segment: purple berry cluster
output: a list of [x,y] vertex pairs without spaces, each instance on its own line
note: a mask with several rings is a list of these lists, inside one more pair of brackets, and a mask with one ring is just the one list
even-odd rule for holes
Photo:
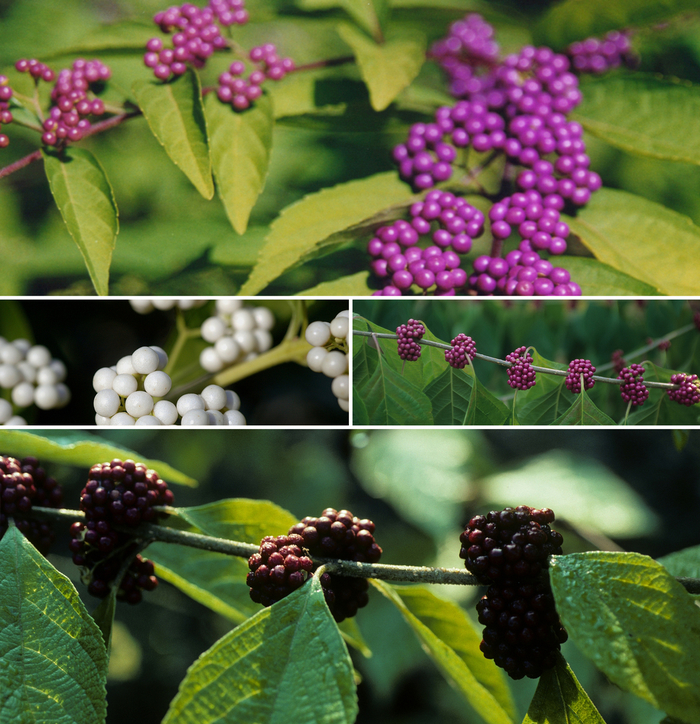
[[536,374],[532,367],[533,358],[528,352],[526,355],[526,346],[521,346],[506,356],[506,360],[512,364],[507,370],[508,380],[508,384],[511,388],[523,390],[531,389],[536,383]]
[[700,402],[700,382],[697,374],[687,375],[682,373],[678,373],[671,376],[670,382],[681,386],[677,389],[668,391],[668,397],[674,401],[689,407]]
[[576,359],[569,362],[568,373],[565,382],[567,389],[576,394],[581,393],[581,379],[583,376],[584,389],[591,389],[595,383],[594,376],[596,369],[589,360],[581,359]]
[[636,69],[639,59],[632,49],[629,31],[611,31],[602,38],[589,38],[582,41],[572,43],[566,50],[574,70],[579,73],[603,74],[611,69],[623,66]]
[[300,535],[292,534],[287,536],[267,536],[262,539],[258,553],[253,554],[248,561],[250,571],[247,576],[246,582],[250,589],[250,596],[253,601],[267,607],[277,602],[302,586],[309,577],[314,567],[311,558],[303,553],[304,539]]
[[425,333],[425,326],[420,322],[410,318],[407,323],[403,324],[396,328],[398,351],[399,357],[403,360],[416,361],[420,358],[422,350],[419,341]]
[[[483,233],[484,216],[482,212],[452,193],[432,190],[426,196],[424,201],[414,203],[410,209],[411,221],[398,220],[391,225],[379,227],[368,245],[368,251],[372,258],[371,269],[381,279],[390,279],[391,283],[373,293],[374,296],[399,296],[414,284],[426,291],[433,290],[435,295],[450,296],[467,282],[467,274],[461,267],[461,255],[471,251],[473,240]],[[432,244],[424,248],[418,246],[421,236],[430,235]]]
[[456,157],[456,151],[454,146],[444,141],[445,132],[437,123],[433,124],[416,123],[411,127],[408,138],[405,143],[397,145],[393,152],[393,158],[398,165],[401,178],[411,184],[415,190],[431,188],[440,182],[448,180],[452,174],[452,163]]
[[88,481],[81,492],[80,507],[85,513],[85,522],[75,522],[69,531],[72,539],[69,544],[74,563],[83,569],[83,579],[88,585],[88,592],[99,598],[107,596],[111,585],[127,561],[134,558],[120,584],[118,597],[134,604],[141,600],[142,590],[153,590],[157,584],[151,563],[136,555],[137,545],[129,534],[117,529],[122,526],[135,527],[142,522],[153,522],[164,514],[155,510],[153,506],[170,505],[173,501],[173,495],[166,484],[154,470],[148,469],[146,465],[129,460],[114,459],[110,462],[93,465],[88,474]]
[[[62,490],[54,478],[48,476],[35,457],[25,457],[20,460],[3,454],[0,458],[0,500],[2,504],[0,508],[0,540],[8,528],[8,518],[29,513],[33,506],[55,508],[61,507],[63,500]],[[55,537],[51,524],[46,522],[21,518],[13,519],[16,526],[41,553],[46,555]]]
[[[8,78],[4,75],[0,75],[0,131],[2,130],[2,124],[9,124],[14,120],[10,110],[9,102],[13,95],[13,91],[9,84]],[[9,143],[9,137],[5,134],[0,132],[0,149],[1,148],[7,147]]]
[[620,386],[620,391],[622,399],[633,406],[640,406],[648,399],[649,392],[642,379],[645,372],[643,365],[634,363],[627,367],[623,368],[618,375],[618,379],[624,380]]
[[460,332],[455,338],[451,340],[451,349],[445,351],[445,359],[453,368],[462,369],[467,365],[467,357],[471,364],[477,352],[475,343],[472,338]]

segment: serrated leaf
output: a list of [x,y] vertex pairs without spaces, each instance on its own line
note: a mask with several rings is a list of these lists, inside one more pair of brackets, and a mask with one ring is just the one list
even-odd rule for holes
[[273,606],[262,610],[219,640],[191,666],[162,724],[203,724],[249,722],[257,724],[287,723],[293,711],[294,720],[308,724],[352,724],[358,712],[352,664],[338,629],[327,607],[319,580],[312,578],[303,587]]
[[347,297],[360,296],[371,296],[372,290],[367,286],[367,281],[370,273],[366,271],[342,277],[332,281],[324,282],[311,288],[298,293],[297,296],[331,297],[335,296]]
[[12,524],[0,542],[0,711],[0,721],[33,724],[79,724],[104,722],[106,715],[106,690],[107,656],[101,632],[88,613],[72,583],[42,556]]
[[233,228],[239,234],[243,234],[246,230],[251,212],[265,184],[269,166],[274,118],[271,98],[264,94],[254,102],[252,107],[242,112],[237,112],[219,100],[215,93],[209,93],[205,100],[206,119],[209,131],[211,159],[217,183],[218,192]]
[[272,224],[259,258],[249,278],[238,293],[243,296],[257,294],[283,273],[304,260],[306,256],[322,247],[324,241],[334,234],[364,221],[392,204],[406,201],[412,195],[409,187],[398,179],[398,175],[392,171],[337,185],[306,196],[299,201],[286,207]]
[[585,389],[582,389],[581,393],[575,395],[575,401],[563,414],[552,423],[554,425],[616,425],[615,421],[607,415],[593,403]]
[[94,156],[86,149],[69,146],[59,152],[42,149],[45,170],[53,197],[69,232],[79,248],[96,291],[100,295],[108,295],[109,270],[118,232],[118,211],[112,188],[102,167]]
[[353,390],[353,425],[369,425],[369,417],[367,409],[358,392],[354,387]]
[[540,678],[538,685],[523,724],[606,724],[595,706],[579,683],[570,667],[560,655],[555,666],[545,671]]
[[214,187],[199,77],[193,70],[189,69],[186,73],[173,81],[167,83],[140,80],[133,83],[132,90],[151,130],[170,158],[185,174],[204,198],[211,199],[214,194]]
[[563,268],[570,272],[572,281],[578,283],[584,296],[599,296],[603,297],[620,296],[654,296],[659,295],[659,290],[654,286],[649,285],[598,260],[584,257],[563,256],[556,259],[555,266]]
[[383,43],[377,43],[353,26],[345,23],[339,26],[338,31],[340,36],[352,49],[359,67],[360,73],[368,88],[372,107],[377,111],[383,111],[417,76],[425,60],[426,40],[424,36],[414,34],[409,37],[396,37]]
[[700,277],[695,264],[689,264],[688,260],[700,258],[700,229],[687,217],[656,203],[623,191],[604,188],[594,194],[586,207],[581,210],[575,219],[567,219],[571,229],[595,255],[599,260],[656,288],[664,295],[700,295]]
[[700,723],[700,663],[696,654],[700,648],[700,611],[689,594],[660,564],[645,556],[636,553],[590,552],[554,557],[549,571],[558,612],[571,638],[577,646],[617,686],[647,701],[657,708],[692,724]]
[[582,84],[583,101],[571,117],[581,123],[586,131],[610,144],[635,154],[662,159],[700,164],[700,129],[696,121],[700,113],[700,87],[686,82],[638,73],[631,75],[613,75],[588,81]]
[[[371,583],[397,607],[439,669],[487,724],[507,724],[513,721],[513,705],[504,679],[492,663],[479,655],[477,636],[466,616],[455,611],[457,607],[436,597],[428,591],[406,587],[393,586],[381,581],[372,579]],[[435,611],[440,610],[445,617],[441,622]],[[459,632],[458,619],[463,625],[463,630]]]
[[103,439],[85,432],[62,432],[53,434],[46,432],[42,435],[18,430],[0,430],[0,448],[4,454],[9,454],[17,457],[30,456],[38,457],[42,462],[49,461],[90,468],[93,464],[120,457],[131,457],[155,469],[169,483],[177,483],[196,487],[197,480],[177,470],[163,461],[152,459],[145,459],[138,453],[128,448],[103,441]]
[[671,575],[678,577],[700,578],[700,546],[694,546],[666,555],[656,560],[668,570]]

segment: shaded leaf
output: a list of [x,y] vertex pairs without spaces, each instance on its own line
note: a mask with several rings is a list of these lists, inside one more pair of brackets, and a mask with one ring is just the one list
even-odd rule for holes
[[60,573],[11,525],[0,542],[0,690],[0,719],[4,722],[30,722],[38,724],[80,724],[105,722],[107,656],[101,632],[88,613],[72,583]]
[[694,546],[666,555],[656,560],[668,570],[670,574],[676,577],[681,577],[700,578],[700,546]]
[[211,199],[214,194],[214,188],[199,77],[193,70],[189,69],[185,74],[168,83],[164,83],[152,80],[135,82],[131,88],[150,128],[173,162],[181,169],[204,198]]
[[102,600],[92,614],[93,619],[100,630],[105,644],[108,656],[111,652],[111,640],[116,608],[116,597],[118,592],[118,588],[113,586],[108,596]]
[[69,146],[59,152],[42,149],[45,170],[53,197],[69,232],[79,248],[96,291],[100,295],[108,295],[109,270],[118,231],[118,212],[112,189],[103,169],[95,157],[86,149]]
[[598,260],[584,257],[563,256],[556,259],[555,266],[567,269],[571,275],[571,280],[580,285],[584,296],[651,296],[660,295],[657,288],[624,273]]
[[372,291],[367,285],[367,281],[369,277],[369,272],[365,271],[336,279],[332,281],[324,282],[314,287],[298,293],[298,296],[309,296],[324,297],[341,296],[346,298],[356,296],[367,296],[371,295]]
[[257,99],[252,107],[242,112],[236,112],[230,106],[219,101],[215,93],[209,93],[205,100],[206,119],[209,131],[211,159],[219,195],[224,205],[228,217],[235,231],[240,234],[245,233],[251,212],[264,186],[268,171],[272,141],[272,134],[274,122],[272,102],[268,94]]
[[552,423],[554,425],[616,425],[615,421],[598,408],[591,400],[585,389],[582,389],[581,393],[575,395],[575,400],[571,407]]
[[153,25],[134,21],[126,21],[95,27],[88,35],[69,47],[55,51],[48,55],[42,54],[43,61],[51,59],[74,55],[83,55],[103,51],[132,52],[140,56],[143,55],[145,46],[148,40],[153,37]]

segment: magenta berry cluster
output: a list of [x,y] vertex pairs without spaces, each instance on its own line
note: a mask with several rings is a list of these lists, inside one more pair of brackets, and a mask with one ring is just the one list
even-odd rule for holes
[[473,360],[477,352],[476,345],[473,339],[465,334],[461,333],[451,340],[451,349],[445,351],[445,359],[453,368],[462,369],[467,365],[467,357],[470,364]]
[[[63,500],[62,489],[55,479],[48,476],[35,457],[27,457],[20,459],[9,456],[1,455],[0,463],[0,540],[8,528],[8,519],[12,517],[16,526],[41,553],[46,555],[55,537],[51,524],[47,522],[22,518],[23,514],[29,513],[33,506],[55,508],[61,507]],[[20,517],[14,518],[17,513]]]
[[119,573],[130,559],[134,559],[119,584],[118,597],[134,604],[141,600],[143,590],[153,590],[157,584],[152,564],[136,555],[138,547],[132,536],[118,528],[125,527],[134,528],[142,522],[154,522],[165,514],[155,510],[154,506],[170,505],[173,501],[173,493],[157,473],[144,464],[129,460],[114,459],[110,462],[93,465],[88,474],[88,481],[81,492],[80,507],[85,513],[85,522],[76,522],[71,526],[69,547],[73,555],[73,562],[83,569],[83,581],[88,584],[88,592],[99,598],[107,596]]
[[267,607],[279,601],[303,585],[313,571],[314,565],[310,557],[303,552],[304,539],[299,534],[291,534],[287,536],[267,536],[262,539],[258,553],[253,554],[248,560],[249,572],[245,581],[250,588],[250,596],[253,601]]
[[5,134],[1,132],[2,128],[2,124],[8,124],[12,122],[13,118],[9,103],[13,95],[13,91],[9,84],[8,78],[4,75],[0,75],[0,148],[5,148],[9,143],[9,137]]
[[396,328],[398,351],[399,357],[403,360],[416,361],[420,358],[422,349],[419,341],[425,333],[425,326],[417,320],[409,319],[407,323],[403,324]]
[[593,37],[573,43],[567,48],[566,53],[570,58],[573,69],[579,73],[601,74],[618,67],[623,66],[630,68],[636,68],[639,59],[632,49],[629,31],[611,31],[601,39]]
[[645,372],[645,368],[640,364],[633,363],[629,367],[625,367],[618,373],[618,379],[624,380],[620,386],[620,391],[622,399],[633,406],[640,406],[648,399],[649,392],[643,381],[643,376]]
[[581,378],[583,375],[584,389],[591,389],[595,383],[593,376],[596,370],[595,366],[593,366],[590,360],[580,359],[575,359],[570,362],[568,368],[568,373],[565,380],[565,384],[568,390],[576,394],[581,393]]
[[536,374],[532,367],[533,358],[526,350],[526,346],[521,346],[505,357],[511,364],[507,371],[508,379],[508,384],[511,388],[523,390],[531,389],[536,383]]
[[688,375],[681,373],[671,375],[670,383],[681,385],[678,389],[668,391],[668,395],[669,399],[689,407],[700,402],[700,382],[697,374]]

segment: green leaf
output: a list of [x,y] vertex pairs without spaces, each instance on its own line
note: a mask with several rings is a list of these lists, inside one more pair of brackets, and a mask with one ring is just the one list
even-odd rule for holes
[[358,391],[353,388],[353,425],[369,425],[369,416],[365,405],[360,396]]
[[656,560],[668,570],[670,574],[676,577],[681,577],[700,578],[700,546],[694,546],[666,555]]
[[[564,377],[543,373],[537,373],[535,386],[525,391],[518,391],[515,400],[515,408],[518,423],[522,425],[545,424],[550,424],[559,417],[561,410],[568,407],[571,395],[566,389],[564,383]],[[532,353],[533,359],[533,365],[553,369],[567,369],[566,365],[559,364],[544,358],[536,350]]]
[[209,93],[205,100],[206,119],[209,131],[211,157],[219,194],[234,230],[242,235],[246,230],[251,212],[265,184],[269,165],[274,122],[272,102],[269,96],[264,94],[254,102],[252,107],[242,112],[236,112],[230,106],[219,101],[215,93]]
[[344,297],[363,296],[371,296],[372,290],[367,286],[367,281],[369,277],[369,272],[365,271],[350,275],[341,277],[332,281],[322,283],[314,287],[298,293],[298,295],[305,296],[329,297],[338,296]]
[[657,708],[692,724],[700,723],[700,663],[696,654],[700,648],[700,613],[692,598],[662,565],[645,556],[636,553],[590,552],[554,557],[549,571],[558,612],[572,640],[613,683],[650,703]]
[[282,210],[278,218],[273,222],[258,261],[249,278],[240,290],[240,295],[255,295],[286,271],[303,261],[307,256],[323,247],[326,240],[334,234],[360,223],[394,203],[404,202],[412,196],[410,188],[400,181],[396,172],[391,171],[337,185],[307,196]]
[[129,21],[101,25],[91,30],[90,34],[68,47],[64,47],[49,54],[42,54],[42,60],[47,61],[52,59],[75,55],[82,56],[104,51],[121,52],[131,52],[143,56],[145,46],[148,40],[153,37],[153,28],[152,23]]
[[45,170],[52,194],[69,232],[79,248],[96,291],[100,295],[108,295],[109,270],[118,232],[118,212],[112,189],[103,169],[95,157],[86,149],[69,146],[59,152],[42,149]]
[[358,711],[352,665],[338,628],[327,608],[319,581],[312,577],[303,587],[273,606],[262,610],[219,640],[191,666],[162,724],[203,724],[247,722],[264,724],[294,720],[308,724],[353,724]]
[[570,667],[560,655],[556,666],[545,671],[541,677],[523,724],[606,724],[595,706],[579,683]]
[[571,280],[580,285],[584,296],[654,296],[659,295],[658,289],[595,259],[583,257],[563,256],[556,259],[555,265],[569,271],[571,275]]
[[582,83],[583,101],[572,115],[591,134],[630,153],[662,159],[700,164],[700,130],[696,121],[700,113],[700,87],[674,79],[668,79],[638,73],[631,75],[611,75]]
[[616,425],[615,421],[598,408],[591,400],[584,388],[580,394],[575,395],[575,400],[571,407],[552,423],[554,425]]
[[674,446],[678,452],[682,452],[685,448],[688,442],[690,434],[689,430],[674,429],[672,432]]
[[0,335],[9,341],[21,338],[27,339],[32,342],[34,338],[31,326],[19,301],[4,299],[2,315],[0,315]]
[[352,17],[355,22],[373,37],[381,36],[380,22],[387,13],[387,0],[298,0],[299,6],[306,11],[321,10],[336,8],[342,8]]
[[0,448],[4,453],[19,457],[30,456],[38,457],[42,462],[48,461],[88,468],[96,463],[117,458],[133,458],[156,470],[169,483],[177,483],[197,487],[197,480],[177,470],[163,461],[152,459],[145,459],[138,453],[126,447],[104,442],[101,437],[93,436],[86,432],[63,432],[52,434],[45,431],[43,435],[25,431],[0,429]]
[[594,194],[585,208],[581,210],[575,219],[567,219],[571,229],[595,255],[599,260],[656,288],[664,295],[700,295],[700,279],[695,266],[687,260],[700,258],[700,230],[689,218],[658,204],[627,192],[603,188]]
[[360,73],[368,88],[372,107],[377,111],[381,111],[388,107],[398,94],[412,82],[418,74],[425,60],[426,40],[424,36],[397,36],[384,43],[378,44],[352,25],[342,23],[338,29],[339,35],[352,49],[359,67]]
[[150,128],[173,162],[181,169],[204,198],[211,199],[214,194],[214,187],[199,77],[193,70],[189,69],[186,73],[173,81],[167,83],[140,80],[133,83],[132,90]]
[[113,586],[108,596],[102,600],[92,614],[93,619],[100,630],[105,644],[108,656],[111,651],[111,639],[116,609],[116,597],[118,592],[118,588]]
[[417,590],[407,587],[392,586],[381,581],[372,579],[371,583],[397,607],[439,669],[487,724],[507,724],[513,721],[513,706],[505,680],[493,663],[483,658],[478,651],[478,637],[466,615],[453,604],[443,601],[424,589]]
[[106,689],[107,655],[101,632],[88,613],[72,583],[41,556],[12,524],[0,542],[0,690],[0,720],[7,722],[46,724],[79,724],[104,722],[106,715]]

